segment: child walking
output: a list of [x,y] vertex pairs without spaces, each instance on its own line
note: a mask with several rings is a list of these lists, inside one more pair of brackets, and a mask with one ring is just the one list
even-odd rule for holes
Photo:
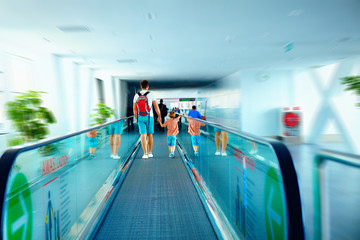
[[162,125],[161,121],[158,121],[162,128],[163,127],[167,127],[168,130],[167,135],[167,142],[169,150],[169,157],[174,157],[174,153],[176,144],[176,137],[179,132],[178,127],[179,118],[184,114],[181,114],[176,117],[175,111],[170,111],[168,116],[171,118],[168,120],[163,124]]
[[96,149],[98,140],[97,137],[97,132],[95,128],[94,130],[87,132],[88,139],[89,145],[89,157],[92,158],[92,157],[95,158],[96,156]]
[[188,128],[188,132],[191,136],[191,140],[194,152],[195,157],[199,156],[199,152],[200,136],[200,128],[201,126],[205,126],[205,124],[190,118],[186,117],[189,122]]

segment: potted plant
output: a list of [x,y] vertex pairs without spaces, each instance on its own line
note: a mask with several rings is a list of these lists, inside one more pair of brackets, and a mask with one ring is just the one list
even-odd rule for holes
[[[92,118],[92,122],[91,124],[92,126],[106,123],[107,119],[114,115],[115,116],[114,110],[102,103],[98,103],[94,109],[93,110],[94,113],[90,115],[91,120]],[[100,128],[100,131],[98,131],[98,139],[99,137],[100,141],[98,141],[102,143],[104,139],[104,136],[106,136]]]
[[[360,76],[349,76],[347,77],[341,78],[342,82],[341,83],[347,86],[346,91],[355,91],[355,94],[358,96],[360,96]],[[357,103],[356,106],[360,107],[360,103]]]
[[93,121],[91,125],[95,125],[104,124],[107,120],[109,118],[113,115],[115,115],[113,109],[102,103],[99,103],[95,106],[97,107],[93,109],[94,113],[90,115],[90,116]]
[[52,112],[47,108],[42,106],[43,102],[41,98],[41,94],[46,92],[36,91],[32,91],[30,90],[23,94],[15,97],[14,101],[10,101],[5,104],[6,108],[6,114],[11,123],[18,133],[15,137],[8,139],[8,145],[11,146],[22,144],[28,142],[32,142],[44,139],[49,132],[48,125],[57,122]]

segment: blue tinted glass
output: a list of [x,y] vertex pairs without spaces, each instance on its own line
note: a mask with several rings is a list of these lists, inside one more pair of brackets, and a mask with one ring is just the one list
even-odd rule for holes
[[288,223],[287,214],[287,208],[282,178],[277,157],[271,146],[271,145],[234,134],[209,125],[201,126],[197,136],[192,129],[197,127],[189,120],[184,125],[182,130],[178,136],[178,139],[185,152],[189,157],[194,167],[200,176],[204,184],[211,193],[212,197],[228,220],[239,237],[249,239],[283,239],[287,234]]
[[114,181],[124,169],[127,159],[139,137],[132,127],[128,127],[128,120],[124,119],[99,128],[29,150],[24,151],[18,154],[12,168],[8,181],[5,203],[3,207],[3,219],[7,226],[3,227],[5,236],[10,239],[21,239],[24,235],[21,229],[26,229],[25,237],[35,239],[77,238],[85,228],[91,226],[92,218],[101,210],[112,191]]

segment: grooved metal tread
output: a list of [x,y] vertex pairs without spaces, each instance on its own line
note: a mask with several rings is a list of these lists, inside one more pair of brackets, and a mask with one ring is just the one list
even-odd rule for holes
[[178,153],[175,153],[175,158],[168,158],[168,151],[166,134],[154,134],[154,148],[153,150],[154,158],[142,159],[143,151],[140,149],[122,185],[97,233],[95,239],[217,239],[216,235],[207,216],[200,199],[192,182]]

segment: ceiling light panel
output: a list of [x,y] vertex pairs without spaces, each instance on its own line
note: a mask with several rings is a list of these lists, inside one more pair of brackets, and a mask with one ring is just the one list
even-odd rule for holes
[[74,33],[87,32],[91,32],[92,30],[91,28],[86,26],[80,25],[69,25],[65,26],[58,26],[57,28],[62,31],[68,33]]
[[137,63],[137,60],[135,59],[117,59],[117,62],[120,63]]
[[153,13],[147,13],[146,15],[146,19],[150,20],[154,20],[156,17],[157,16]]

